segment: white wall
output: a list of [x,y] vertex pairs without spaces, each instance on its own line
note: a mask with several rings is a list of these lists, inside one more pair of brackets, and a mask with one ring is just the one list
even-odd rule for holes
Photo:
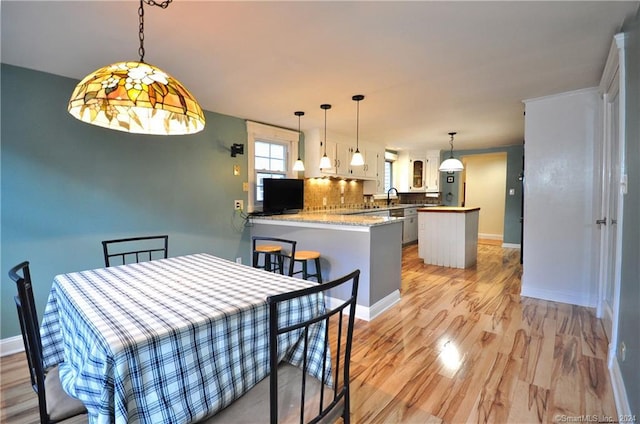
[[598,91],[594,88],[525,101],[525,161],[523,262],[522,295],[556,301],[592,307],[596,305],[597,295],[597,278],[590,271],[594,255],[593,234],[597,212],[593,206],[594,162],[594,147],[600,136],[599,132],[601,116]]

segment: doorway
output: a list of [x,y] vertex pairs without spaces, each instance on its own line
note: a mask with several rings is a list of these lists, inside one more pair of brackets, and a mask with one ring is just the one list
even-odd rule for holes
[[461,172],[459,188],[460,192],[458,197],[461,201],[461,205],[467,207],[480,207],[479,230],[478,238],[502,241],[504,236],[505,202],[507,166],[507,152],[496,152],[483,154],[463,156],[461,158],[465,169]]

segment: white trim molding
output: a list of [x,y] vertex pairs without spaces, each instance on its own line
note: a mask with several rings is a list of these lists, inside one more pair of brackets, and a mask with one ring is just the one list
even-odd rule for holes
[[[369,307],[358,304],[356,306],[356,318],[367,321],[371,321],[379,315],[400,301],[400,294],[399,290],[395,290],[384,298]],[[345,300],[328,297],[327,300],[330,307],[336,307]]]
[[25,351],[24,350],[24,346],[22,336],[18,335],[10,338],[0,339],[0,357],[2,357]]
[[612,355],[613,359],[609,368],[611,382],[618,416],[632,416],[632,411],[628,399],[625,386],[617,359],[615,359],[615,353]]

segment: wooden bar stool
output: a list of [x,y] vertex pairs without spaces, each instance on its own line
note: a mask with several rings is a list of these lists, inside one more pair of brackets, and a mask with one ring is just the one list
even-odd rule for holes
[[[259,268],[272,272],[277,272],[281,274],[291,276],[293,271],[296,241],[269,237],[254,236],[252,239],[252,267]],[[264,257],[262,266],[260,263],[261,254]],[[285,267],[285,258],[288,265]]]
[[[255,247],[253,251],[253,261],[252,266],[255,268],[262,268],[268,271],[272,271],[272,262],[277,268],[279,265],[277,259],[278,255],[281,251],[281,246],[275,245],[260,245]],[[263,255],[263,265],[259,265],[260,259],[260,255]]]
[[[302,273],[303,279],[307,280],[311,277],[315,277],[319,284],[322,284],[322,279],[320,263],[320,253],[316,251],[305,250],[301,251],[296,251],[294,257],[294,262],[298,262],[302,264],[302,271],[294,272],[293,275]],[[308,271],[308,260],[314,260],[315,264],[315,273],[311,275]]]

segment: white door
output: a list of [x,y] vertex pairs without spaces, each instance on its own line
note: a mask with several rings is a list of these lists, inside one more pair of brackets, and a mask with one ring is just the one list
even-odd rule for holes
[[623,198],[621,190],[622,165],[624,146],[624,118],[621,114],[620,74],[617,52],[608,59],[615,61],[615,66],[610,68],[609,76],[603,76],[604,88],[604,134],[602,157],[602,179],[601,214],[597,222],[600,233],[600,248],[599,299],[597,313],[602,320],[605,331],[610,344],[609,359],[615,357],[615,347],[617,343],[617,319],[619,304],[621,238],[620,237],[622,227],[620,223]]

